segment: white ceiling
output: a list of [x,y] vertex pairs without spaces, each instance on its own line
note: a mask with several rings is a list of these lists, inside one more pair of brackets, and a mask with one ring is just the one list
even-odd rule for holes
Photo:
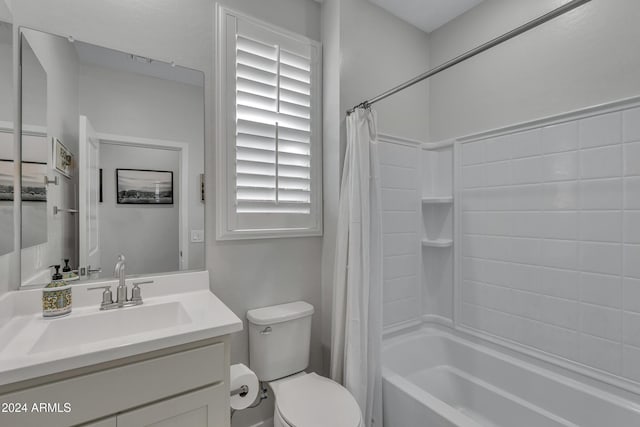
[[394,15],[410,23],[426,32],[430,32],[434,30],[479,4],[483,0],[369,0],[373,3],[378,5]]

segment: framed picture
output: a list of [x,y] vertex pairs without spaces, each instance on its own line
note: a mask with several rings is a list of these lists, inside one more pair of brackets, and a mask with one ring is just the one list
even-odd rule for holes
[[[34,162],[22,161],[22,175],[21,198],[23,202],[47,202],[47,190],[44,181],[47,171],[47,164],[42,162]],[[0,159],[0,201],[14,201],[14,164],[13,160]]]
[[204,174],[200,174],[200,185],[201,201],[204,202],[205,200],[205,176]]
[[117,204],[143,204],[150,205],[173,204],[173,171],[129,169],[116,169],[116,178]]
[[67,177],[71,177],[71,172],[73,164],[73,156],[71,152],[66,148],[58,138],[53,138],[53,144],[54,148],[53,153],[53,163],[56,170],[62,174]]
[[13,160],[0,159],[0,201],[14,201],[14,164]]

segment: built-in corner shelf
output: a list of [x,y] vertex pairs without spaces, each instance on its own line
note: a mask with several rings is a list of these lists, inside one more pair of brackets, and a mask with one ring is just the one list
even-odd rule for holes
[[442,239],[423,239],[422,242],[423,247],[445,248],[453,246],[453,240],[451,239],[444,239],[440,238]]
[[422,199],[422,203],[425,204],[449,204],[453,203],[453,197],[451,196],[434,196],[432,197],[423,197]]

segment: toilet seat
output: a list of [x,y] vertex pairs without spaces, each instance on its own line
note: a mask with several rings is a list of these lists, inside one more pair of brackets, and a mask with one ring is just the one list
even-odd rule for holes
[[358,405],[351,393],[337,383],[327,378],[311,373],[281,382],[277,387],[276,396],[276,412],[289,427],[360,427],[362,423],[361,413]]

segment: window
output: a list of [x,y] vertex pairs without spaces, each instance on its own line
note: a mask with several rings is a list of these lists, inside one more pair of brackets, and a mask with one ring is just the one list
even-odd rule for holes
[[322,235],[321,173],[320,96],[321,63],[319,43],[223,8],[218,7],[217,73],[217,239],[230,239]]

